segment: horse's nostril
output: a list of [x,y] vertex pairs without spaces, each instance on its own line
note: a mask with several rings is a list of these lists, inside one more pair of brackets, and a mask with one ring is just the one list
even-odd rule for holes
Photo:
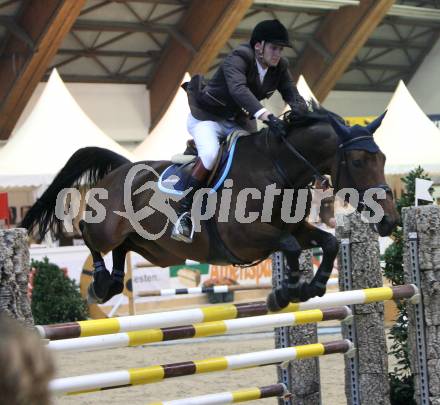
[[382,236],[389,236],[392,232],[397,224],[397,222],[390,216],[389,215],[385,215],[382,219],[378,225],[377,229],[379,234]]

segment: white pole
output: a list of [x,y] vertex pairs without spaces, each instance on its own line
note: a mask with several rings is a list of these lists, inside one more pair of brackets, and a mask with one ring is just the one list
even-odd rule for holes
[[124,299],[124,294],[121,293],[119,298],[118,299],[118,300],[111,310],[108,315],[109,318],[112,318],[120,307],[121,306]]

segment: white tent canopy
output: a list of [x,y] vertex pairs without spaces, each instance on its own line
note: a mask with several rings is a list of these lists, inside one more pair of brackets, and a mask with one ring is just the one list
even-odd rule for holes
[[109,149],[132,160],[133,156],[96,126],[78,105],[62,81],[55,69],[54,69],[45,88],[34,108],[27,119],[0,151],[0,187],[28,187],[46,185],[50,183],[55,175],[64,165],[74,152],[81,148],[89,146],[95,146]]
[[440,172],[440,131],[424,113],[415,101],[401,80],[388,106],[386,115],[381,125],[375,133],[375,140],[387,157],[385,168],[386,174],[399,174],[406,173],[420,165],[427,171],[431,173],[436,172]]
[[302,97],[307,101],[309,101],[314,100],[315,102],[319,104],[319,103],[317,99],[314,95],[305,79],[303,75],[300,75],[300,76],[297,83],[297,88]]
[[[289,110],[290,108],[284,101],[279,93],[275,92],[273,96],[268,100],[263,100],[263,105],[275,114],[283,113]],[[303,75],[301,75],[298,79],[296,86],[301,96],[307,101],[313,100],[319,104],[318,100],[316,98],[310,88]]]
[[[192,138],[188,132],[186,124],[189,111],[190,113],[186,92],[180,87],[168,109],[160,121],[151,133],[147,137],[133,152],[139,160],[169,160],[174,154],[183,153],[186,147],[186,140]],[[184,77],[183,82],[191,80],[187,72]]]

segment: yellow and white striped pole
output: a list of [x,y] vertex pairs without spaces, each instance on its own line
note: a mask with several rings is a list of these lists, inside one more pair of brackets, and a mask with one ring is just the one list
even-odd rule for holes
[[199,396],[189,398],[150,403],[149,405],[219,405],[236,403],[262,399],[272,397],[282,397],[288,394],[287,387],[283,384],[274,384],[268,386],[260,387],[256,387],[227,392],[218,393]]
[[218,371],[241,369],[278,363],[336,353],[346,353],[353,349],[353,345],[348,339],[330,342],[276,349],[201,360],[152,366],[140,368],[63,378],[52,380],[49,385],[50,391],[55,394],[76,394],[99,391],[103,389],[126,387],[132,385],[148,384],[160,381],[164,379]]
[[[248,317],[262,315],[267,315],[269,311],[265,302],[260,301],[248,303],[209,306],[200,308],[121,317],[117,318],[101,319],[42,326],[35,326],[42,338],[53,340],[110,334],[137,330],[167,327],[222,320]],[[409,284],[400,286],[376,288],[330,293],[320,297],[313,298],[305,302],[291,304],[278,313],[285,313],[313,309],[321,309],[356,304],[363,304],[401,298],[410,298],[418,292],[417,287]]]
[[136,346],[164,341],[204,337],[225,334],[229,332],[238,332],[249,331],[265,327],[271,327],[271,328],[319,322],[329,320],[343,320],[351,315],[351,310],[346,306],[342,307],[334,308],[319,310],[319,309],[295,312],[291,313],[282,313],[245,318],[209,322],[165,328],[160,328],[106,335],[77,338],[49,341],[47,346],[49,350],[58,352],[63,351],[76,351],[99,350],[123,347]]

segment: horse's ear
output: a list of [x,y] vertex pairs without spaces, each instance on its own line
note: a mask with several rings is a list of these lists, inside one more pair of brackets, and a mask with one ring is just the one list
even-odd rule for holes
[[368,123],[367,128],[372,136],[374,133],[378,128],[381,124],[387,112],[387,109],[383,114],[378,117],[373,121],[369,124]]
[[342,139],[346,139],[350,137],[350,128],[348,127],[342,122],[341,121],[340,117],[336,116],[333,114],[329,112],[328,115],[329,121],[335,131]]

